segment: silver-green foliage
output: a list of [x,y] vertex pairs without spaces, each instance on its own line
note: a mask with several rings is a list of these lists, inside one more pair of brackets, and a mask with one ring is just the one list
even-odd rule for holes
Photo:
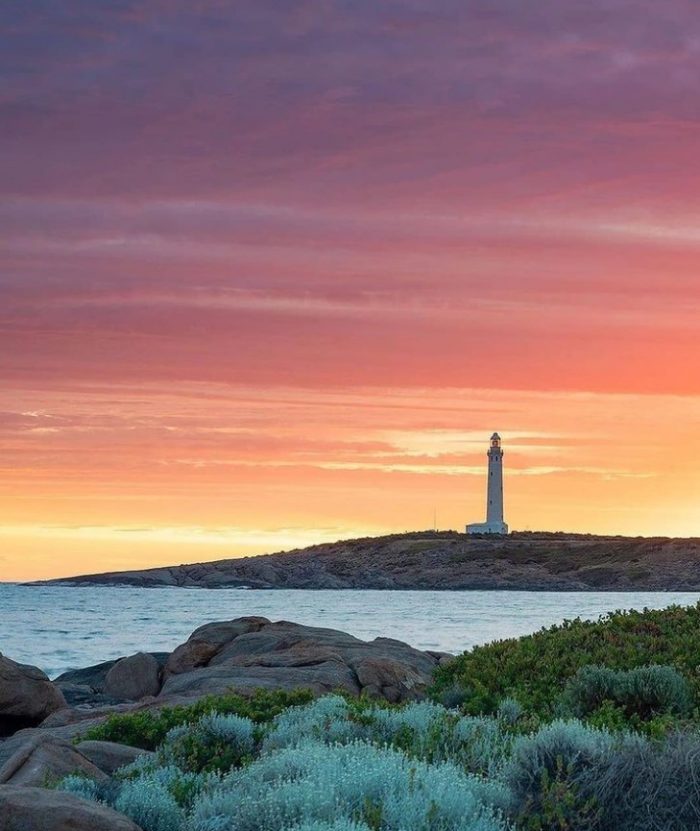
[[581,668],[569,681],[563,695],[562,702],[576,717],[584,717],[596,711],[605,702],[609,702],[623,709],[628,717],[636,716],[644,721],[656,715],[668,713],[680,716],[687,714],[692,706],[692,694],[689,683],[683,675],[671,666],[646,666],[625,670],[617,670],[602,666],[590,665]]
[[395,747],[416,758],[431,762],[451,761],[474,773],[493,774],[502,764],[511,742],[510,736],[495,719],[487,717],[462,717],[438,704],[427,702],[413,703],[401,708],[365,707],[359,715],[346,700],[339,696],[325,696],[305,706],[292,708],[276,718],[262,744],[263,752],[294,746],[311,738],[324,743],[346,743],[359,740]]
[[499,720],[505,724],[512,726],[516,725],[518,721],[522,718],[524,711],[522,707],[518,701],[511,697],[506,697],[499,704],[496,715]]
[[195,724],[178,726],[170,730],[158,751],[158,760],[163,765],[173,765],[185,770],[196,772],[213,769],[225,770],[240,763],[252,755],[255,749],[255,726],[251,720],[234,714],[225,714],[211,713],[201,717]]
[[361,822],[356,822],[343,817],[329,822],[319,821],[304,821],[297,825],[290,827],[289,831],[371,831],[369,826]]
[[145,777],[138,779],[125,781],[122,785],[113,807],[130,818],[144,831],[181,831],[185,820],[185,813],[168,789],[156,778]]
[[503,786],[468,775],[452,764],[431,764],[411,759],[401,752],[361,742],[328,746],[312,739],[262,757],[247,768],[231,773],[213,793],[203,795],[193,810],[190,831],[280,831],[309,821],[332,822],[366,822],[385,831],[502,831],[508,827],[497,810],[509,804],[508,792]]
[[310,738],[326,743],[342,743],[366,737],[368,733],[367,727],[351,719],[351,708],[345,698],[335,695],[328,695],[319,698],[306,705],[289,708],[274,719],[271,726],[262,743],[262,753],[295,745]]
[[577,721],[555,721],[529,736],[521,736],[514,741],[510,759],[505,767],[504,778],[512,793],[516,812],[528,811],[532,813],[539,813],[548,808],[547,800],[552,798],[552,787],[556,782],[571,786],[573,792],[567,793],[567,798],[576,800],[579,781],[585,776],[595,775],[605,758],[614,750],[615,740],[608,732],[587,727]]

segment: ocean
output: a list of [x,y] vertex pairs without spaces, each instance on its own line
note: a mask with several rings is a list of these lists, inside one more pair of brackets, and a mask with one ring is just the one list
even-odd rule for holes
[[379,636],[403,640],[418,648],[458,653],[478,644],[524,634],[577,617],[592,619],[614,609],[663,608],[672,604],[689,605],[700,602],[700,593],[620,592],[435,591],[321,590],[215,590],[164,588],[29,586],[0,583],[0,652],[15,660],[40,666],[52,679],[61,672],[141,651],[169,651],[186,639],[195,628],[208,622],[252,615],[340,629],[367,640]]

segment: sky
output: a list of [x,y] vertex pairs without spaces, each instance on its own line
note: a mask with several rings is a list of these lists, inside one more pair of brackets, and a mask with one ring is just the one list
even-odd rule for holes
[[0,581],[198,561],[281,550],[348,537],[431,528],[457,528],[484,518],[486,447],[494,429],[504,437],[506,519],[512,528],[638,535],[700,535],[700,96],[700,18],[695,0],[538,0],[222,2],[215,0],[24,0],[0,5]]

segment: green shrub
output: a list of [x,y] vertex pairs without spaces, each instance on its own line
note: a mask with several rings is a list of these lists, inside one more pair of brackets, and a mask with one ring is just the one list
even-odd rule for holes
[[223,716],[217,713],[212,713],[202,717],[199,721],[191,725],[181,725],[170,730],[158,751],[158,762],[163,765],[173,765],[186,772],[198,773],[207,772],[227,772],[233,767],[237,767],[252,756],[255,748],[254,725],[251,720],[232,714]]
[[547,831],[557,829],[569,831],[587,831],[598,827],[599,814],[597,802],[581,784],[583,778],[600,768],[613,748],[613,738],[606,732],[588,728],[576,721],[556,721],[532,735],[518,737],[513,744],[511,757],[504,770],[504,778],[510,789],[514,802],[514,814],[520,827],[529,831]]
[[313,698],[312,692],[305,690],[298,690],[291,692],[258,690],[252,697],[245,697],[235,693],[225,695],[205,697],[188,706],[165,707],[158,711],[148,711],[112,716],[103,724],[88,730],[83,739],[110,741],[154,751],[164,740],[169,731],[176,727],[196,722],[203,716],[215,712],[222,715],[233,714],[249,719],[257,724],[266,723],[289,707],[309,703]]
[[519,722],[523,715],[523,709],[519,702],[513,698],[508,697],[502,700],[498,706],[496,713],[499,720],[506,725],[513,727]]
[[582,667],[569,681],[563,693],[562,701],[572,714],[580,718],[592,716],[607,704],[613,705],[608,712],[620,711],[624,721],[636,726],[640,722],[645,722],[662,715],[688,716],[691,708],[692,698],[690,684],[677,670],[668,666],[648,666],[627,670],[618,670],[597,666]]
[[[595,622],[578,620],[568,621],[525,637],[501,641],[474,648],[436,671],[432,694],[438,701],[444,694],[456,700],[459,690],[463,696],[461,709],[469,714],[495,713],[503,698],[512,697],[520,703],[527,714],[546,721],[556,717],[561,696],[568,682],[583,666],[595,664],[618,670],[628,670],[651,665],[663,665],[673,668],[689,682],[692,702],[695,707],[700,703],[700,675],[697,670],[700,660],[700,604],[687,608],[674,606],[664,610],[614,612]],[[644,690],[638,690],[642,695],[638,703],[643,706]]]

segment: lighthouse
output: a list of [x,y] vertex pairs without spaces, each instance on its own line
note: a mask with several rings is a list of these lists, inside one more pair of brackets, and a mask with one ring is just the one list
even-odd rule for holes
[[490,445],[487,453],[488,465],[486,523],[473,523],[466,526],[466,533],[471,534],[508,534],[508,526],[504,520],[503,491],[503,451],[501,447],[501,436],[495,431],[490,440]]

